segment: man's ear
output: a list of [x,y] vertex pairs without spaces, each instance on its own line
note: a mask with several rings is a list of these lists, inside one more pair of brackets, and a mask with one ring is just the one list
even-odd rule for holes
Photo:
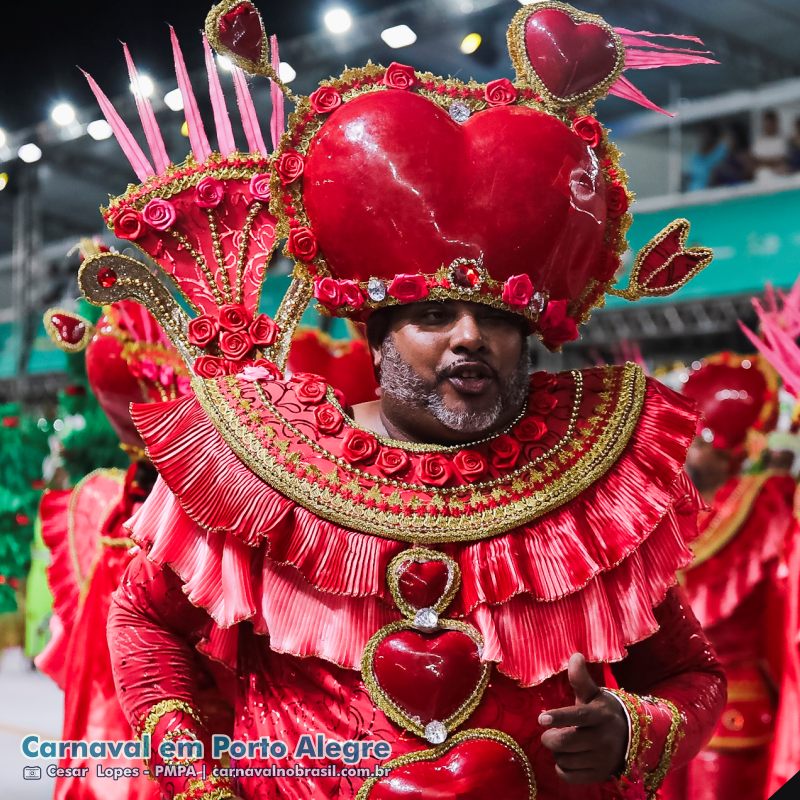
[[373,342],[369,342],[369,347],[373,365],[376,376],[380,376],[380,369],[382,358],[382,344],[377,344]]

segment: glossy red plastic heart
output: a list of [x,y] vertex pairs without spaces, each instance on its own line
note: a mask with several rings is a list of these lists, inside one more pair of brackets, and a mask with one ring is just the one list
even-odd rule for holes
[[445,630],[432,633],[404,630],[387,635],[377,646],[372,665],[372,671],[380,687],[400,709],[410,717],[419,717],[423,726],[434,720],[445,721],[457,711],[474,693],[478,687],[482,676],[482,667],[476,643],[462,631]]
[[609,31],[594,23],[576,21],[567,12],[557,9],[543,9],[532,14],[526,21],[524,31],[526,52],[531,66],[544,85],[557,98],[569,98],[591,90],[604,82],[614,71],[618,59],[617,43]]
[[248,60],[254,64],[259,64],[262,58],[264,38],[264,32],[259,12],[250,2],[242,2],[226,13],[220,16],[218,24],[218,33],[219,41],[233,53]]
[[375,783],[366,796],[370,800],[409,800],[413,798],[454,798],[465,800],[529,800],[533,794],[526,764],[519,753],[492,739],[475,738],[460,742],[439,757],[394,767],[390,774]]
[[474,114],[461,126],[436,104],[413,92],[392,89],[363,95],[342,105],[326,120],[307,155],[303,179],[303,201],[322,254],[335,277],[365,281],[372,275],[390,280],[399,273],[433,273],[458,258],[482,259],[488,272],[499,282],[514,274],[530,274],[535,286],[555,299],[581,297],[590,278],[602,279],[610,258],[604,250],[606,223],[605,181],[591,148],[561,121],[541,111],[521,106],[494,107]]
[[86,323],[81,319],[62,312],[57,312],[50,315],[51,323],[61,341],[71,345],[76,345],[81,342],[86,333]]
[[398,590],[402,598],[411,606],[416,609],[432,607],[441,599],[448,587],[449,571],[447,564],[442,561],[430,560],[425,562],[415,561],[410,561],[401,565],[398,580]]

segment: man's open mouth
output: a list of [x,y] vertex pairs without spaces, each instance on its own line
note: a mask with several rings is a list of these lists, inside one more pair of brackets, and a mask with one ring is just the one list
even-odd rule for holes
[[497,380],[495,372],[486,364],[482,362],[464,362],[448,368],[445,372],[445,379],[460,393],[472,395],[480,395],[487,391]]

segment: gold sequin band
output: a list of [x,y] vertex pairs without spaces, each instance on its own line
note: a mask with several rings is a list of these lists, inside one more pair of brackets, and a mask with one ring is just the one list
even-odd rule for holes
[[674,703],[662,698],[648,697],[644,699],[657,705],[665,706],[670,712],[671,720],[661,757],[655,770],[645,776],[645,788],[648,794],[648,800],[656,800],[658,790],[669,772],[678,743],[683,736],[681,725],[684,719],[682,714]]
[[162,701],[152,706],[139,727],[139,738],[147,734],[152,736],[155,729],[158,724],[165,715],[171,712],[182,711],[193,719],[200,725],[203,725],[198,711],[187,703],[177,698],[171,698]]
[[144,461],[149,462],[149,458],[144,448],[140,446],[123,443],[120,443],[119,448],[126,453],[133,462]]
[[172,800],[232,800],[235,796],[232,791],[231,783],[226,779],[212,775],[205,779],[194,779],[189,782],[185,791],[174,796]]
[[630,727],[630,735],[622,777],[629,778],[636,773],[642,748],[642,721],[643,711],[641,699],[621,689],[604,688],[603,691],[617,698],[626,709]]
[[[184,727],[178,727],[167,732],[163,737],[162,742],[168,741],[174,744],[175,742],[200,743],[195,733],[189,729]],[[169,758],[164,757],[164,763],[170,765],[176,765],[187,766],[199,760],[202,756],[202,749],[199,754],[195,754],[180,756],[177,753],[173,756]],[[177,750],[180,745],[176,745]]]

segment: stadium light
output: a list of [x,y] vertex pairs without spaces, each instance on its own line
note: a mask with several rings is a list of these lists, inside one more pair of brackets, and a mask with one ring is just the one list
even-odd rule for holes
[[180,89],[176,88],[165,94],[164,101],[168,108],[173,111],[179,111],[183,110],[184,106],[182,95]]
[[482,35],[476,32],[473,32],[464,37],[461,43],[460,48],[461,52],[468,55],[476,52],[481,45],[482,41]]
[[51,112],[51,118],[53,122],[62,127],[70,125],[76,120],[76,113],[74,108],[70,103],[64,102],[60,102],[54,106]]
[[382,40],[390,47],[395,49],[409,46],[415,43],[417,39],[417,35],[409,26],[402,24],[383,30],[381,34]]
[[87,132],[94,140],[98,141],[107,139],[111,137],[113,133],[112,128],[106,120],[103,119],[90,122],[87,126]]
[[325,25],[330,32],[336,34],[341,34],[346,32],[352,27],[352,17],[349,11],[340,7],[336,7],[326,12],[324,16],[324,21]]
[[42,156],[42,150],[34,143],[25,143],[18,150],[18,156],[24,163],[33,163],[39,160]]

